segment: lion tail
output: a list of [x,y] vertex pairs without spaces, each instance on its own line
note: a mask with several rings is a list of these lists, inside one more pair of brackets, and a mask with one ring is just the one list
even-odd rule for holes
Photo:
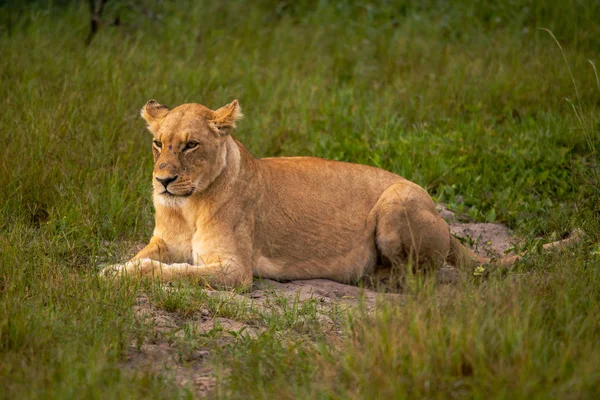
[[[446,261],[453,266],[470,271],[484,264],[492,264],[497,267],[510,268],[515,262],[523,257],[526,253],[503,257],[498,259],[482,257],[476,254],[471,250],[463,245],[457,238],[450,234],[450,250]],[[579,229],[575,229],[566,239],[564,239],[549,243],[543,245],[543,249],[560,248],[564,247],[570,244],[579,242],[583,236],[583,231]]]

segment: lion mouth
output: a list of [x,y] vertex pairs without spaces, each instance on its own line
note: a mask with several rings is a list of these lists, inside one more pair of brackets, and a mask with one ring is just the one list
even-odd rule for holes
[[163,195],[167,197],[181,197],[183,198],[191,196],[193,194],[194,190],[192,190],[188,192],[180,194],[176,194],[171,192],[167,190],[165,190],[159,194]]

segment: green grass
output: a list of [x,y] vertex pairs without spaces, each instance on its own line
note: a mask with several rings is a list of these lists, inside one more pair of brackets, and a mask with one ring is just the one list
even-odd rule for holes
[[[175,294],[133,284],[107,285],[96,280],[98,265],[125,260],[135,245],[148,239],[152,228],[150,138],[137,111],[151,97],[171,106],[196,101],[215,109],[238,97],[246,116],[235,135],[256,156],[311,155],[375,165],[396,172],[426,187],[433,197],[479,221],[501,221],[526,238],[557,238],[580,226],[588,238],[568,253],[530,256],[515,275],[468,282],[452,291],[425,285],[401,308],[351,316],[338,340],[320,332],[312,305],[279,304],[278,312],[256,317],[267,330],[256,338],[243,338],[221,349],[216,363],[223,372],[216,397],[268,397],[272,395],[345,398],[400,397],[525,397],[596,398],[600,384],[600,276],[600,166],[600,84],[589,60],[598,62],[600,43],[600,4],[591,0],[494,2],[392,1],[381,5],[344,1],[257,2],[177,1],[159,5],[144,1],[136,12],[117,0],[107,2],[106,19],[121,15],[122,27],[102,27],[88,48],[84,43],[88,27],[87,2],[0,2],[0,334],[0,398],[160,398],[190,395],[165,376],[140,373],[133,377],[120,368],[130,338],[149,335],[130,310],[137,292],[146,291],[158,306],[184,315],[205,304],[216,314],[239,319],[255,318],[236,306],[201,297],[200,290]],[[550,28],[562,46],[570,71],[559,48],[549,33],[535,28]]]
[[[546,256],[544,261],[556,265],[550,270],[541,270],[477,284],[472,282],[460,287],[438,287],[427,281],[400,307],[382,307],[374,316],[358,310],[347,319],[343,337],[314,345],[277,337],[275,332],[268,331],[256,340],[239,342],[223,355],[223,363],[236,373],[224,379],[223,398],[386,398],[595,398],[599,395],[600,327],[598,320],[600,293],[597,286],[600,276],[596,262],[586,262],[586,253],[574,251],[567,254]],[[558,267],[571,264],[570,268]]]

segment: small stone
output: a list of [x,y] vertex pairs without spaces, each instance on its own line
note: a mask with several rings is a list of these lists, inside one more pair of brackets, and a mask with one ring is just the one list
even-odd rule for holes
[[194,359],[202,359],[207,358],[210,354],[210,352],[206,350],[196,350],[194,351],[193,351],[192,355]]

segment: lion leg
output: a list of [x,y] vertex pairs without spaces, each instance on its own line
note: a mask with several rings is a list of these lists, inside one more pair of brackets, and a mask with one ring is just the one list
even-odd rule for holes
[[153,236],[148,245],[138,252],[136,256],[126,263],[110,265],[103,268],[99,273],[100,277],[107,277],[112,275],[119,274],[123,271],[126,270],[135,264],[140,264],[137,260],[146,259],[150,259],[163,262],[168,262],[171,258],[168,248],[163,240],[157,236]]
[[376,245],[382,262],[396,271],[402,276],[406,271],[407,266],[411,266],[413,271],[427,271],[436,269],[443,265],[450,249],[449,229],[446,223],[439,215],[432,200],[427,192],[417,185],[410,182],[402,182],[388,187],[382,194],[372,211],[376,221],[375,230]]
[[166,262],[170,262],[171,256],[168,250],[168,247],[164,241],[164,240],[157,236],[153,236],[150,240],[148,245],[138,252],[132,260],[136,260],[141,259],[148,258],[159,261]]
[[118,275],[144,278],[149,278],[161,282],[167,282],[179,279],[194,279],[203,281],[208,285],[222,288],[249,287],[252,283],[252,276],[250,271],[243,268],[238,264],[232,261],[200,265],[194,265],[187,263],[176,263],[168,264],[147,258],[142,259],[133,260],[121,266],[115,266],[119,270],[113,271]]

